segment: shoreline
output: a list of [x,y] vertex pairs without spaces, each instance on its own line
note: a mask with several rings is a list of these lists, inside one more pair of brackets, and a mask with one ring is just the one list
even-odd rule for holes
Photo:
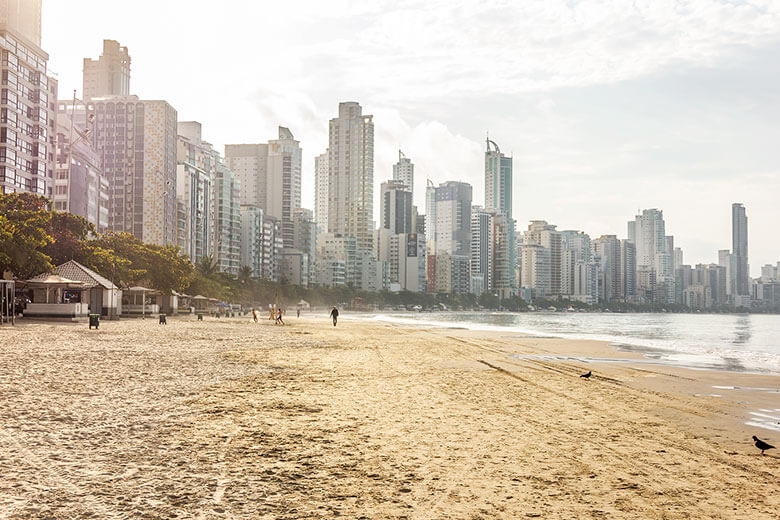
[[[749,436],[755,434],[777,445],[780,435],[744,424],[744,411],[760,406],[761,393],[719,389],[726,373],[732,386],[776,388],[778,377],[570,359],[547,359],[539,356],[584,356],[608,359],[640,358],[597,341],[578,341],[456,329],[431,329],[357,319],[346,313],[335,328],[324,314],[285,318],[287,325],[253,324],[250,317],[197,320],[189,317],[170,318],[166,327],[151,320],[106,321],[98,332],[68,323],[2,329],[10,348],[0,351],[0,472],[0,518],[112,517],[117,516],[239,518],[524,518],[703,518],[772,519],[780,508],[780,453],[760,457]],[[578,376],[592,369],[590,381]]]

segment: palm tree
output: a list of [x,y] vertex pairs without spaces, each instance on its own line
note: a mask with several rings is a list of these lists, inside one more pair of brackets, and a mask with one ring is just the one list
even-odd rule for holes
[[201,258],[196,264],[196,268],[203,276],[208,277],[216,273],[217,271],[217,265],[216,261],[212,256],[206,255]]
[[238,273],[238,278],[240,282],[244,285],[251,280],[253,271],[251,267],[246,265],[241,267]]

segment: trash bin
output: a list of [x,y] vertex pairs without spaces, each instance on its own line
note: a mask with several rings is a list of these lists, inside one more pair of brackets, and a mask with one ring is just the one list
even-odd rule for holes
[[159,316],[159,324],[167,324],[166,318],[166,314],[162,313],[160,313]]
[[201,312],[197,313],[197,320],[199,321],[203,321],[203,313],[199,313]]
[[94,325],[95,329],[99,329],[100,314],[89,314],[89,329],[91,330]]

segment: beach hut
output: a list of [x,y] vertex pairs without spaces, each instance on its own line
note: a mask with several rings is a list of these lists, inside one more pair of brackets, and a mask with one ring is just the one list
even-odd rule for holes
[[302,299],[297,303],[296,307],[301,310],[310,310],[310,304],[306,301]]
[[27,304],[24,313],[24,317],[49,317],[71,319],[86,318],[90,312],[89,303],[89,291],[85,291],[84,282],[68,279],[56,274],[42,274],[26,282],[27,287],[31,294],[31,302]]
[[109,319],[117,319],[121,313],[121,306],[122,292],[120,288],[106,278],[76,261],[71,260],[55,268],[55,272],[65,278],[84,282],[84,289],[89,291],[88,300],[91,313],[99,314]]
[[135,286],[124,290],[122,296],[122,310],[124,315],[139,315],[144,316],[147,314],[156,314],[160,312],[160,307],[159,298],[161,294],[159,291],[149,288],[141,286]]
[[210,306],[209,299],[202,295],[196,295],[189,300],[193,308],[195,313],[208,313]]

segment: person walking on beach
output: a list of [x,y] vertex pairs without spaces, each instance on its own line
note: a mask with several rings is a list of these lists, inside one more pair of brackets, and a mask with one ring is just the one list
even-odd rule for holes
[[337,324],[337,321],[339,313],[339,312],[335,305],[331,310],[330,315],[332,318],[334,328]]
[[252,311],[253,321],[256,323],[258,323],[258,317],[257,310],[253,308]]
[[276,318],[276,323],[280,323],[280,324],[284,325],[284,323],[282,317],[282,312],[281,307],[278,311]]
[[300,315],[300,308],[297,308],[297,316],[299,319]]

